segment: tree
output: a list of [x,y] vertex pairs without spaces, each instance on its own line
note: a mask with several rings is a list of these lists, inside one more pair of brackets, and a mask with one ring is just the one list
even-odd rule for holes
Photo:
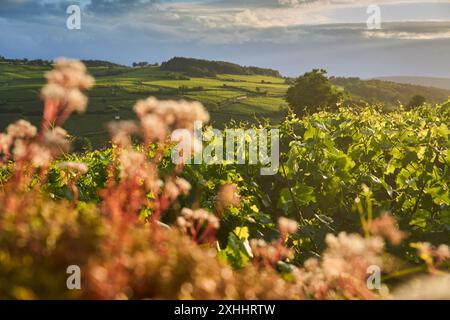
[[149,65],[149,63],[145,61],[140,61],[142,62],[133,62],[132,65],[134,67],[144,67]]
[[297,78],[292,86],[288,90],[286,99],[289,104],[297,115],[302,115],[316,112],[321,109],[335,109],[338,102],[342,101],[344,97],[344,93],[336,88],[326,76],[326,71],[322,69],[315,69]]
[[417,94],[412,97],[407,106],[408,109],[413,109],[421,106],[426,102],[426,98],[423,96],[419,94]]

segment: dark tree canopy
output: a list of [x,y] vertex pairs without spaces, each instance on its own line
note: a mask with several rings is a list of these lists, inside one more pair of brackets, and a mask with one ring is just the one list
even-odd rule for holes
[[145,61],[140,61],[142,62],[133,62],[132,65],[134,67],[144,67],[149,65],[149,63]]
[[168,61],[161,63],[161,70],[177,72],[183,72],[188,75],[193,76],[203,76],[214,77],[218,74],[252,75],[261,75],[277,77],[282,77],[278,71],[270,69],[247,66],[242,66],[232,63],[220,61],[213,61],[180,57],[174,57]]
[[343,92],[336,89],[326,75],[326,71],[321,69],[314,69],[313,71],[305,73],[304,75],[297,78],[292,86],[288,90],[286,99],[297,115],[303,115],[309,113],[313,113],[323,108],[328,110],[336,108],[336,104],[342,100],[344,95]]
[[426,102],[426,98],[423,96],[419,94],[417,94],[412,97],[407,106],[408,109],[411,109],[416,108],[422,105]]

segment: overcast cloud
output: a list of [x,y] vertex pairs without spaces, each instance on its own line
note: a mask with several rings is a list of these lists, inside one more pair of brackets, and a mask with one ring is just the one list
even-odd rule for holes
[[[42,58],[51,59],[58,56],[91,59],[102,59],[128,64],[137,60],[155,61],[160,62],[174,56],[187,56],[231,61],[248,65],[264,66],[279,69],[284,75],[297,75],[313,68],[326,68],[330,74],[367,77],[390,75],[417,75],[450,77],[450,1],[415,1],[377,0],[381,8],[382,30],[369,31],[366,27],[367,7],[373,1],[357,0],[249,0],[245,1],[231,0],[166,1],[146,0],[37,1],[27,0],[0,0],[0,55],[12,57]],[[68,30],[66,26],[66,7],[71,4],[79,4],[82,9],[82,30]]]

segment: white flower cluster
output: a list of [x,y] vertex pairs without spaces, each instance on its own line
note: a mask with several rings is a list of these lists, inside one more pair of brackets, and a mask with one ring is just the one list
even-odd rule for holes
[[177,223],[179,227],[183,230],[189,231],[191,228],[198,229],[198,226],[202,226],[206,225],[216,230],[219,228],[219,219],[215,216],[207,211],[203,209],[192,210],[192,209],[185,208],[181,210],[181,215],[177,219]]
[[44,100],[52,101],[62,107],[68,108],[66,112],[71,112],[75,111],[80,112],[84,112],[87,105],[87,97],[82,92],[82,90],[87,90],[93,87],[95,82],[94,78],[87,74],[87,71],[85,65],[79,61],[62,58],[55,60],[54,69],[46,74],[46,78],[48,82],[42,89],[41,94]]

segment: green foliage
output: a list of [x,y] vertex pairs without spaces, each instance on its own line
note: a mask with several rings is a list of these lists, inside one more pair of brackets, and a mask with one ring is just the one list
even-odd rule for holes
[[[364,199],[363,185],[370,187],[372,208],[376,217],[384,211],[390,211],[398,219],[401,229],[407,231],[412,241],[429,241],[433,243],[448,243],[448,233],[450,229],[450,157],[449,144],[450,103],[437,107],[425,106],[409,111],[398,111],[385,114],[373,108],[358,110],[340,108],[339,113],[321,112],[301,119],[291,114],[281,125],[281,165],[279,173],[274,176],[260,176],[257,166],[191,166],[186,177],[192,181],[197,181],[196,188],[203,188],[201,206],[211,208],[218,186],[227,182],[234,182],[241,188],[244,200],[243,206],[224,215],[223,224],[226,231],[220,238],[222,243],[226,243],[228,232],[239,226],[248,226],[252,237],[274,238],[277,234],[272,223],[280,216],[287,216],[300,222],[301,226],[293,238],[293,243],[297,248],[297,258],[303,259],[320,253],[325,246],[323,240],[326,234],[342,231],[355,232],[360,229],[360,218],[353,210],[356,197]],[[397,253],[403,256],[409,248],[400,248]]]
[[89,152],[83,155],[67,155],[66,158],[53,164],[49,172],[47,182],[43,188],[55,198],[66,198],[71,200],[73,199],[73,195],[68,184],[73,177],[68,177],[66,173],[57,166],[64,161],[69,161],[86,163],[88,166],[88,172],[77,179],[77,187],[79,194],[79,200],[87,202],[98,202],[100,199],[98,193],[100,189],[104,188],[107,178],[107,167],[111,162],[112,149],[108,149],[105,151],[99,151]]
[[[438,107],[422,106],[414,110],[383,113],[373,108],[357,110],[342,107],[338,113],[322,112],[300,119],[294,115],[289,116],[279,127],[281,136],[281,168],[276,176],[260,176],[258,165],[188,165],[182,175],[191,182],[193,189],[190,197],[182,199],[167,215],[167,223],[174,219],[176,210],[194,205],[213,210],[218,190],[223,184],[234,183],[239,187],[242,199],[240,208],[228,208],[222,215],[218,241],[233,265],[243,266],[245,253],[232,231],[240,227],[247,227],[251,238],[263,238],[270,241],[278,236],[274,221],[281,216],[287,216],[300,222],[301,228],[291,239],[300,260],[320,253],[325,246],[323,239],[327,233],[340,231],[355,232],[360,230],[360,217],[353,211],[355,198],[364,199],[363,184],[370,188],[374,216],[388,210],[398,219],[401,229],[407,231],[412,241],[429,241],[433,243],[448,243],[448,233],[450,229],[450,144],[449,140],[450,102]],[[105,184],[106,167],[110,160],[110,150],[102,152],[88,153],[74,160],[88,163],[90,171],[77,182],[81,199],[85,201],[98,201],[97,191]],[[57,197],[71,197],[70,191],[57,169],[53,168],[46,188]],[[170,152],[166,152],[165,164],[169,164]],[[403,255],[409,248],[403,248],[396,253]]]
[[404,83],[399,83],[383,80],[378,80],[374,79],[368,80],[363,80],[359,78],[352,77],[348,78],[340,77],[331,77],[330,79],[333,84],[342,88],[350,95],[345,99],[345,104],[354,105],[377,104],[382,105],[385,109],[390,110],[395,109],[399,104],[408,105],[411,98],[415,95],[421,95],[425,97],[427,101],[433,104],[440,104],[448,99],[450,95],[450,91],[434,87],[416,85]]
[[432,242],[448,242],[450,203],[449,183],[450,179],[449,136],[450,111],[448,106],[434,107],[422,107],[412,111],[383,114],[370,108],[355,113],[350,109],[342,109],[336,114],[322,112],[302,120],[293,117],[282,124],[284,155],[282,169],[274,184],[281,188],[278,206],[288,216],[297,217],[300,211],[307,227],[302,229],[300,238],[316,237],[321,238],[324,232],[346,230],[356,230],[359,224],[358,217],[351,214],[355,198],[364,196],[362,189],[363,184],[369,186],[372,193],[372,204],[375,212],[390,211],[396,216],[402,228],[410,233],[410,237],[416,240],[426,239]]
[[231,265],[236,269],[241,269],[250,261],[251,257],[251,251],[249,243],[249,232],[247,227],[239,228],[238,226],[234,231],[229,233],[227,245],[224,249],[219,251],[219,257]]
[[311,114],[323,108],[333,108],[343,99],[343,93],[335,88],[328,78],[326,76],[326,71],[324,70],[315,69],[314,71],[308,72],[296,79],[295,84],[288,89],[287,94],[287,101],[289,104],[298,115]]
[[[271,239],[277,236],[277,232],[275,226],[274,221],[269,212],[259,210],[261,201],[265,201],[264,188],[256,181],[252,181],[249,177],[257,177],[259,174],[259,166],[245,166],[246,169],[239,165],[203,165],[190,165],[186,167],[183,176],[190,181],[193,186],[193,197],[191,201],[198,201],[200,207],[213,210],[215,203],[217,194],[221,186],[232,183],[238,186],[242,198],[240,208],[229,208],[223,214],[218,239],[222,246],[226,246],[229,239],[229,234],[239,227],[246,226],[252,238],[253,237]],[[189,206],[191,203],[185,203],[184,206]]]
[[[281,140],[280,167],[274,176],[261,176],[261,165],[230,165],[222,160],[215,165],[205,164],[179,166],[171,160],[171,145],[161,137],[157,143],[131,144],[140,140],[126,131],[122,132],[130,142],[123,149],[118,146],[104,150],[44,159],[40,165],[35,153],[51,152],[40,139],[16,138],[17,127],[9,128],[3,139],[0,174],[0,275],[8,281],[0,281],[0,295],[7,298],[25,299],[62,297],[67,298],[247,298],[378,298],[366,285],[367,266],[381,264],[389,252],[416,264],[420,258],[427,264],[419,269],[434,271],[448,259],[448,246],[436,247],[420,242],[447,243],[450,229],[450,101],[440,106],[422,105],[407,111],[383,113],[375,107],[357,108],[346,107],[303,115],[336,104],[341,97],[320,69],[298,78],[287,97],[298,98],[297,115],[291,114],[279,125]],[[83,266],[84,291],[70,293],[64,285],[64,273],[57,273],[73,263]],[[249,79],[228,77],[226,82],[247,82],[241,87],[222,85],[246,94],[231,99],[261,99],[261,86],[273,85],[262,79],[257,88]],[[175,90],[182,94],[205,90],[203,85],[191,88],[177,83],[192,81],[169,73],[167,90]],[[248,124],[233,122],[224,126],[241,127],[244,141],[251,142]],[[414,243],[410,246],[396,247],[405,235],[397,229],[396,220]],[[132,95],[142,90],[145,81],[139,81],[136,87],[116,88]],[[189,110],[185,110],[172,128],[181,128],[189,117]],[[274,128],[267,122],[250,125],[255,131]],[[142,75],[157,67],[143,67],[135,71]],[[381,236],[391,240],[386,253]],[[110,66],[101,66],[105,77],[109,77]],[[217,79],[196,79],[204,83],[225,81]],[[158,120],[171,126],[171,120],[161,116]],[[90,144],[84,142],[78,149],[86,150]],[[16,163],[7,163],[11,152]],[[419,250],[418,258],[411,253],[412,248]],[[149,134],[148,125],[139,129]],[[339,265],[337,274],[330,265]],[[25,150],[20,158],[20,142]],[[161,89],[154,80],[151,86]],[[146,119],[137,112],[143,124]],[[383,211],[392,212],[394,219]],[[264,90],[264,96],[274,94]],[[387,278],[401,274],[393,272]],[[362,228],[365,238],[358,234]]]

